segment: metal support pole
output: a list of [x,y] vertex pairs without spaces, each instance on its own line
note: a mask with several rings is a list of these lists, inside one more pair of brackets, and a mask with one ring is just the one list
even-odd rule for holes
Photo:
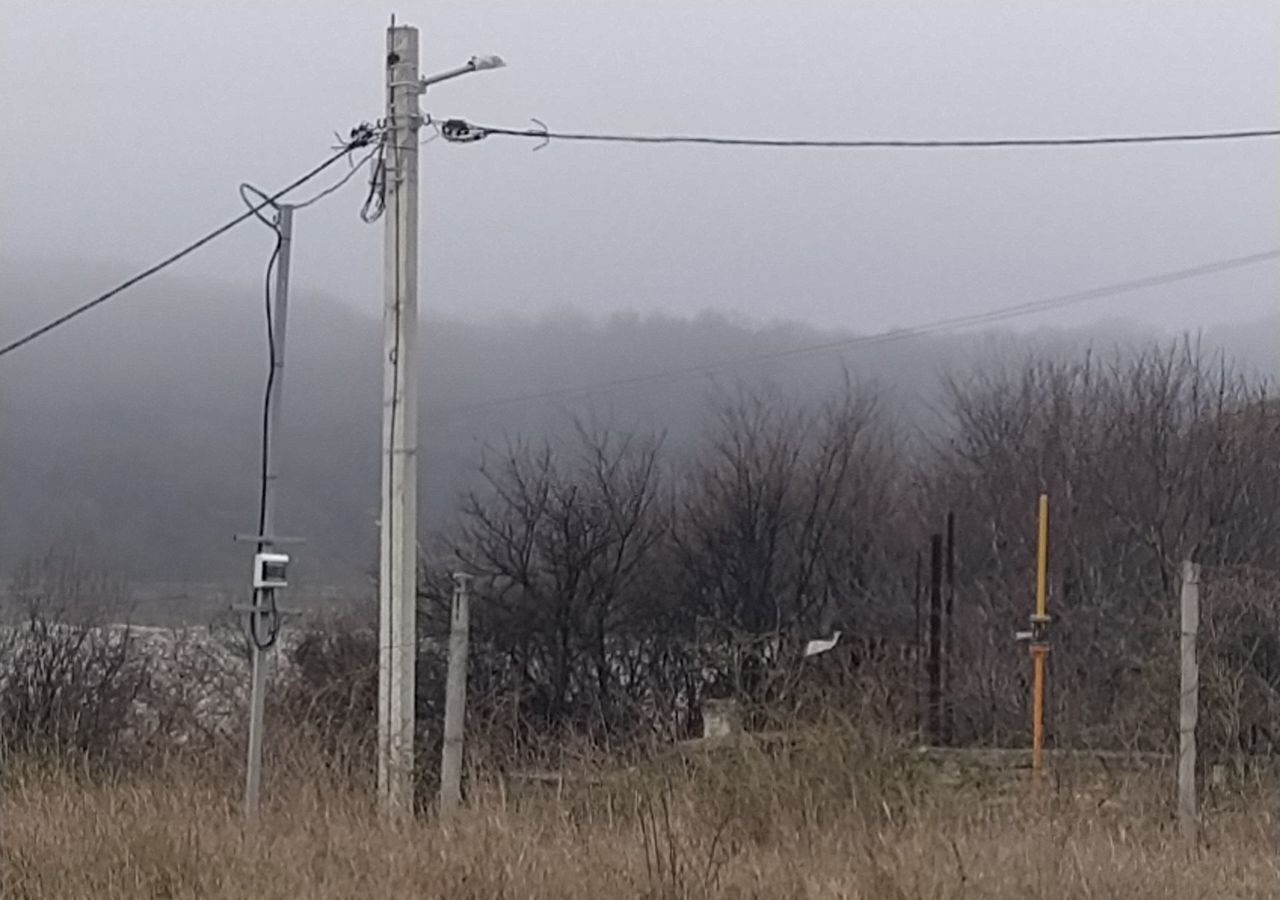
[[942,725],[942,668],[941,664],[942,644],[942,535],[932,534],[930,541],[930,581],[928,687],[928,741],[936,746],[940,741]]
[[923,743],[926,739],[925,715],[922,686],[923,682],[924,644],[922,612],[922,597],[923,593],[921,552],[917,549],[914,562],[913,602],[914,606],[914,658],[913,662],[915,717],[915,721],[918,739]]
[[1045,663],[1049,647],[1047,631],[1049,620],[1047,613],[1047,581],[1049,500],[1047,494],[1041,494],[1039,500],[1036,577],[1036,600],[1035,611],[1031,618],[1031,653],[1033,662],[1032,707],[1032,774],[1038,779],[1043,766]]
[[1179,720],[1180,748],[1178,766],[1178,814],[1181,831],[1188,844],[1194,848],[1198,837],[1198,819],[1196,773],[1197,755],[1196,732],[1198,721],[1198,674],[1197,641],[1199,625],[1199,594],[1200,566],[1190,561],[1184,561],[1182,565],[1180,654],[1181,658],[1181,682]]
[[[277,436],[280,432],[292,234],[293,208],[282,204],[278,209],[279,252],[276,261],[272,316],[273,361],[268,399],[269,414],[265,423],[263,471],[263,505],[257,546],[259,553],[271,544],[271,536],[276,534],[275,513],[278,472]],[[274,654],[274,637],[279,627],[275,588],[255,589],[248,621],[251,652],[251,680],[248,742],[244,804],[246,816],[251,819],[257,817],[260,795],[266,685]],[[268,634],[273,635],[270,641],[262,640]]]
[[461,777],[464,754],[464,734],[469,638],[469,615],[471,575],[463,573],[454,573],[455,588],[452,599],[449,650],[441,769],[440,812],[442,816],[452,814],[461,804]]
[[388,29],[386,63],[387,118],[385,186],[386,231],[385,242],[384,367],[379,589],[380,616],[379,645],[378,782],[379,809],[387,816],[412,812],[413,794],[415,708],[417,515],[416,491],[418,432],[416,344],[417,340],[418,234],[418,150],[420,78],[418,29],[394,24]]
[[943,724],[942,743],[949,747],[954,741],[954,687],[953,683],[954,665],[955,630],[954,609],[956,572],[955,565],[955,513],[949,510],[946,519],[945,560],[945,587],[943,661]]

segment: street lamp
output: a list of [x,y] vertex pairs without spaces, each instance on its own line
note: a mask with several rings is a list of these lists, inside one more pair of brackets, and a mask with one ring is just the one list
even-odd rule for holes
[[423,76],[420,80],[421,89],[425,89],[429,86],[473,72],[495,69],[505,67],[505,61],[498,55],[484,55],[482,56],[472,56],[466,64],[451,70],[431,76]]

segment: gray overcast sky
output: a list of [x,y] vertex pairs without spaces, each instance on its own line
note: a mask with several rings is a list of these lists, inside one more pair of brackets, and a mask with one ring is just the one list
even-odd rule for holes
[[[1280,140],[1214,145],[1048,150],[846,151],[554,145],[534,155],[528,143],[493,139],[477,145],[424,148],[423,305],[428,312],[473,318],[574,307],[590,312],[723,309],[758,319],[792,318],[865,330],[901,325],[1280,246]],[[399,4],[399,19],[422,28],[425,72],[450,68],[474,53],[501,53],[510,68],[453,81],[426,96],[424,109],[486,123],[522,126],[534,115],[561,129],[825,137],[991,137],[1202,130],[1280,126],[1280,4],[1273,2],[759,2],[465,2]],[[6,2],[0,12],[0,111],[8,127],[0,247],[6,266],[37,260],[87,259],[146,265],[238,211],[237,182],[277,187],[329,154],[332,132],[381,115],[386,6],[367,2]],[[381,231],[357,220],[362,188],[353,185],[299,217],[295,277],[375,313],[380,305]],[[1280,298],[1280,266],[1272,265],[1085,308],[1053,322],[1127,316],[1182,326],[1270,314]],[[270,245],[264,230],[252,223],[183,264],[183,273],[255,286]]]

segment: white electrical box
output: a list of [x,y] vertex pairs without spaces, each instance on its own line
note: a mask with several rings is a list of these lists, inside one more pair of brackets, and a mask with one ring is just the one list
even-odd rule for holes
[[287,586],[287,569],[290,558],[287,554],[265,552],[261,552],[254,555],[253,584],[254,589],[275,588],[282,588]]

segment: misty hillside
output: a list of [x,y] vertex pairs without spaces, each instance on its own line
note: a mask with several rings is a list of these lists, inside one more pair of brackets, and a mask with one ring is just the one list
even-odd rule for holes
[[[248,550],[231,542],[233,533],[251,531],[256,511],[260,414],[266,359],[261,286],[210,284],[161,276],[0,363],[0,573],[56,541],[71,541],[138,582],[202,582],[240,586],[246,578]],[[481,323],[428,319],[423,332],[422,501],[429,531],[446,527],[458,492],[471,478],[483,447],[515,436],[563,433],[575,416],[592,416],[621,428],[663,431],[677,448],[695,439],[713,396],[745,381],[800,395],[837,383],[845,371],[883,385],[905,425],[928,425],[930,397],[942,372],[963,370],[983,359],[1024,353],[1031,346],[1121,345],[1158,335],[1118,323],[1085,331],[946,335],[718,367],[722,363],[827,343],[851,336],[784,322],[759,324],[703,313],[684,318],[622,314],[602,321],[567,312],[554,318]],[[313,585],[360,585],[375,561],[380,407],[380,297],[355,305],[301,291],[291,299],[286,369],[279,514],[281,532],[308,540],[298,551],[298,581]],[[122,271],[84,266],[8,266],[0,284],[0,337],[11,338],[119,280]],[[1277,369],[1280,319],[1251,326],[1204,331],[1204,341],[1269,374]],[[608,388],[583,395],[574,388],[605,383]],[[665,371],[673,376],[632,382],[627,380]]]

